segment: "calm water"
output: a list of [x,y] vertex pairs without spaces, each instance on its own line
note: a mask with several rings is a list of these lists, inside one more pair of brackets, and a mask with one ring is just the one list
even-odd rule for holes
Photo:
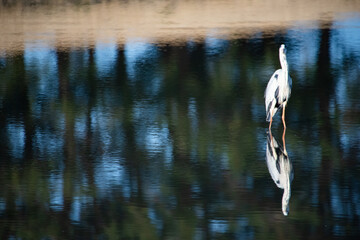
[[[113,41],[99,41],[84,47],[58,47],[47,39],[26,41],[17,51],[4,49],[0,53],[0,208],[0,239],[342,239],[359,239],[360,232],[360,13],[352,13],[326,23],[316,21],[304,28],[297,23],[266,35],[258,31],[246,37],[218,37],[211,35],[196,41],[191,38],[180,43],[151,41],[143,38],[128,39],[124,44]],[[292,95],[286,113],[287,129],[284,141],[281,120],[278,113],[272,128],[273,139],[268,135],[263,94],[268,80],[274,71],[279,68],[278,49],[281,43],[286,43],[290,71],[293,81]],[[288,215],[284,215],[282,209],[283,190],[273,171],[281,168],[282,177],[287,179]],[[273,151],[287,156],[276,164],[266,157]]]

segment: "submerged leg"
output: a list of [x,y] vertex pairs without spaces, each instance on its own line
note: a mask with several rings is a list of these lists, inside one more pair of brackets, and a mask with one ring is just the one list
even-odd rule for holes
[[284,126],[284,129],[286,129],[285,118],[285,110],[286,104],[284,104],[283,109],[282,117],[282,121]]
[[269,133],[270,137],[271,145],[273,145],[273,137],[271,131],[271,129],[269,129]]
[[286,128],[284,128],[282,138],[283,144],[284,152],[287,156],[286,146],[285,142],[285,138]]
[[285,137],[286,129],[284,128],[282,138],[284,147],[285,149]]

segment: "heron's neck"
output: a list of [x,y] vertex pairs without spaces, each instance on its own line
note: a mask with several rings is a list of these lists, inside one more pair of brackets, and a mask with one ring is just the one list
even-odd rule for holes
[[283,200],[284,201],[288,202],[291,196],[291,189],[290,176],[290,172],[286,177],[284,189]]
[[291,195],[290,177],[288,176],[287,176],[285,182],[284,190],[282,200],[282,210],[285,216],[286,215],[288,214],[289,206],[289,202]]
[[285,82],[285,84],[288,84],[288,64],[285,57],[285,60],[283,57],[280,61],[282,69],[283,75],[284,73],[284,78],[283,78]]

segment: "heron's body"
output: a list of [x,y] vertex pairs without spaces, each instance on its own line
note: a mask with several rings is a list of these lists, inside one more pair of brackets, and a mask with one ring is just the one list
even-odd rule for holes
[[267,138],[266,159],[267,164],[269,172],[273,180],[278,188],[284,189],[282,200],[282,210],[284,215],[288,215],[289,211],[289,202],[291,195],[291,183],[294,176],[292,164],[288,156],[285,145],[285,139],[283,136],[283,142],[284,148],[281,147],[276,140],[272,136],[270,131]]
[[279,109],[283,109],[283,113],[282,117],[284,128],[286,128],[285,119],[285,108],[290,97],[291,93],[292,81],[289,75],[288,70],[288,66],[286,58],[286,52],[285,45],[282,44],[279,50],[279,57],[281,65],[281,69],[276,70],[270,79],[267,85],[264,96],[265,98],[266,115],[266,119],[269,123],[269,130],[271,127],[273,117]]

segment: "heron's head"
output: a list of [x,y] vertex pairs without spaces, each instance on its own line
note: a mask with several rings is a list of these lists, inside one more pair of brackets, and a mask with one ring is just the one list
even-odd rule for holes
[[288,203],[283,203],[282,207],[282,211],[284,216],[288,216],[289,212],[289,203],[287,202]]
[[285,56],[286,56],[286,49],[284,44],[281,44],[280,48],[279,49],[279,54]]
[[286,53],[286,49],[284,44],[281,44],[280,48],[279,49],[279,58],[282,66],[287,67]]

